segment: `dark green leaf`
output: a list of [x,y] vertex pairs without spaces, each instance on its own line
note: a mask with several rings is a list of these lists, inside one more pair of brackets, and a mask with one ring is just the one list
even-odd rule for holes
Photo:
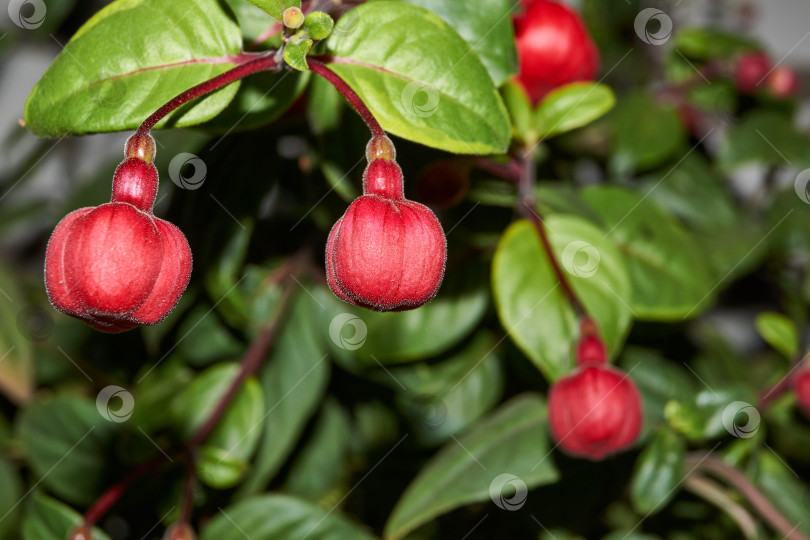
[[757,329],[764,339],[775,349],[787,357],[792,358],[798,353],[799,345],[797,330],[793,322],[787,317],[779,313],[773,312],[765,312],[758,315],[755,321]]
[[[400,498],[385,526],[385,539],[398,540],[416,528],[451,510],[467,504],[489,500],[502,509],[518,509],[526,502],[527,489],[555,482],[559,475],[551,459],[548,444],[546,406],[540,395],[527,393],[515,397],[455,440],[450,441],[425,465]],[[508,495],[510,487],[515,491]]]
[[216,360],[229,360],[239,356],[244,347],[223,325],[211,307],[206,304],[200,304],[186,316],[178,331],[178,335],[184,337],[177,345],[178,352],[192,365],[202,366]]
[[285,323],[276,343],[259,376],[264,394],[264,433],[251,474],[244,482],[239,493],[243,495],[254,493],[264,488],[281,466],[298,440],[307,422],[319,404],[329,378],[329,362],[322,343],[321,326],[317,325],[314,310],[320,309],[308,295],[302,292],[296,299],[285,318]]
[[288,540],[292,538],[306,538],[310,540],[374,540],[372,536],[337,512],[327,510],[299,499],[283,495],[272,494],[248,499],[226,508],[209,523],[200,536],[200,540],[244,540],[246,536],[252,540]]
[[461,431],[488,411],[500,399],[504,378],[499,350],[494,335],[479,331],[462,351],[440,362],[422,363],[389,369],[389,373],[381,373],[379,378],[398,392],[398,402],[411,421],[420,440],[428,444],[436,444]]
[[[37,491],[26,510],[22,526],[22,540],[64,540],[73,529],[82,523],[82,516],[70,507],[61,502],[47,496]],[[109,536],[97,528],[92,528],[92,540],[110,540]]]
[[[235,66],[232,56],[240,53],[242,42],[239,27],[218,0],[202,0],[190,3],[155,0],[119,0],[104,8],[79,29],[31,92],[25,107],[25,120],[28,127],[39,136],[49,137],[133,129],[155,110],[183,91]],[[169,115],[159,126],[188,126],[207,121],[225,108],[236,92],[239,83],[234,83]]]
[[683,463],[686,447],[685,440],[667,426],[662,426],[647,445],[638,458],[631,482],[631,500],[636,511],[646,516],[656,512],[663,508],[677,493],[677,489],[683,478]]
[[738,33],[732,33],[711,28],[691,27],[682,27],[677,30],[674,37],[674,47],[684,55],[697,60],[704,61],[715,59],[727,60],[739,54],[757,49],[758,45],[752,40],[745,37]]
[[754,163],[762,165],[784,166],[791,165],[802,168],[810,167],[810,158],[807,151],[810,139],[796,130],[790,116],[767,110],[757,110],[732,127],[720,148],[719,164],[725,171],[730,172],[743,165]]
[[583,126],[602,116],[610,110],[615,103],[615,97],[612,90],[604,84],[588,82],[575,82],[557,88],[545,96],[534,113],[533,126],[538,138],[545,139]]
[[340,125],[343,114],[345,110],[344,99],[331,83],[321,77],[313,77],[308,90],[306,107],[306,115],[310,128],[314,133],[319,135],[337,129]]
[[4,540],[10,538],[17,522],[17,515],[20,510],[20,504],[23,493],[23,485],[19,473],[13,465],[3,458],[0,458],[0,485],[2,488],[0,491],[0,540]]
[[[493,260],[492,285],[499,317],[510,337],[537,366],[550,382],[568,373],[573,367],[573,347],[579,332],[578,319],[573,308],[560,287],[534,226],[526,220],[512,224],[503,235]],[[622,257],[604,233],[583,219],[566,215],[552,215],[544,219],[556,257],[578,297],[590,315],[598,322],[602,335],[611,351],[618,350],[629,328],[632,316],[628,307],[631,291]]]
[[277,20],[282,22],[284,11],[291,7],[301,8],[301,0],[247,0],[263,10]]
[[522,85],[513,80],[505,82],[501,89],[501,94],[505,105],[511,117],[513,136],[524,142],[525,146],[531,146],[535,144],[537,140],[537,135],[532,121],[533,117],[532,105],[526,92]]
[[733,436],[744,438],[757,436],[761,416],[752,403],[756,403],[756,395],[742,387],[729,385],[722,388],[708,388],[699,392],[691,398],[686,397],[668,402],[665,407],[665,416],[669,424],[691,441],[703,441],[721,436]]
[[386,131],[409,140],[455,153],[472,154],[500,153],[506,150],[510,137],[510,127],[506,110],[486,70],[476,55],[470,53],[469,46],[454,30],[438,17],[422,8],[398,2],[380,1],[360,5],[339,20],[331,37],[326,41],[331,59],[329,66],[357,92]]
[[695,244],[692,238],[674,218],[642,194],[618,186],[594,186],[583,191],[582,196],[592,207],[601,218],[603,227],[624,256],[633,291],[630,306],[636,318],[650,320],[678,320],[698,314],[712,299],[712,292],[715,282],[701,250]]
[[[114,423],[103,418],[102,414],[110,415],[110,411],[99,411],[91,401],[71,396],[61,395],[35,401],[24,409],[17,420],[17,433],[25,448],[27,459],[36,476],[40,478],[43,485],[65,500],[78,504],[89,504],[103,488],[102,469],[98,466],[108,454],[107,445]],[[117,421],[116,416],[109,416]]]
[[31,344],[40,338],[36,325],[42,318],[41,309],[34,306],[25,307],[25,298],[13,273],[3,265],[0,265],[0,323],[0,349],[2,356],[0,363],[0,392],[14,403],[25,403],[30,399],[34,384],[34,352]]
[[514,9],[511,0],[478,0],[474,10],[456,0],[404,0],[409,3],[420,6],[429,10],[440,17],[459,33],[478,56],[489,73],[496,87],[500,86],[517,72],[517,55],[512,20]]
[[659,105],[649,94],[639,92],[625,97],[619,101],[611,118],[615,126],[615,144],[611,167],[617,175],[628,175],[640,170],[648,169],[660,164],[672,156],[685,140],[685,134],[674,107]]
[[806,535],[810,535],[810,524],[807,520],[808,510],[808,487],[802,483],[797,474],[786,466],[784,461],[772,451],[762,451],[759,458],[759,467],[755,479],[755,483],[762,493],[783,515],[790,523],[796,525],[797,529]]

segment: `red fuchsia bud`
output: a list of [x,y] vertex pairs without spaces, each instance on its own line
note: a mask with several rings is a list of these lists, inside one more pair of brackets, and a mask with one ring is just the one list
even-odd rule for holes
[[523,1],[523,13],[514,18],[514,23],[519,64],[518,81],[522,84],[533,103],[537,103],[550,91],[565,84],[577,81],[592,80],[597,72],[599,61],[599,54],[584,25],[578,14],[566,5],[548,0]]
[[127,158],[136,158],[151,163],[154,161],[156,150],[154,138],[150,134],[146,133],[136,132],[127,141],[125,147],[125,153]]
[[128,203],[145,212],[151,212],[157,192],[158,184],[158,173],[156,168],[152,163],[144,161],[138,158],[126,158],[117,168],[114,175],[113,184],[112,202]]
[[806,416],[810,417],[810,364],[805,364],[799,368],[793,376],[791,381],[793,389],[795,393],[796,399],[799,406]]
[[444,209],[452,207],[461,202],[467,193],[469,182],[469,168],[455,160],[439,160],[430,164],[419,173],[416,180],[416,198],[424,204]]
[[799,79],[794,69],[781,65],[774,68],[772,72],[767,77],[766,81],[768,88],[772,95],[779,98],[787,98],[793,96],[797,91],[799,87]]
[[761,52],[754,52],[741,55],[737,60],[735,68],[734,78],[736,87],[740,92],[747,93],[754,93],[768,73],[771,68],[771,62],[769,57],[765,54]]
[[[347,302],[380,311],[401,311],[421,306],[435,296],[443,279],[446,256],[446,240],[438,219],[426,206],[404,199],[402,173],[396,162],[386,157],[371,160],[364,174],[364,195],[356,199],[334,226],[327,241],[326,270],[328,284],[336,296]],[[394,155],[384,149],[369,155]]]
[[45,284],[50,299],[55,308],[67,314],[83,320],[96,329],[112,333],[122,332],[140,325],[159,323],[172,310],[188,284],[192,265],[190,248],[182,232],[175,226],[127,203],[111,202],[100,206],[80,209],[68,214],[56,227],[47,246],[45,269]]
[[607,351],[604,343],[598,336],[584,336],[577,344],[576,357],[576,361],[578,365],[589,363],[599,363],[603,364],[607,362]]
[[623,371],[611,366],[593,363],[579,366],[574,372],[562,378],[551,387],[548,406],[550,426],[553,437],[563,451],[569,454],[599,460],[611,454],[622,451],[634,443],[639,434],[643,419],[640,395],[635,385]]
[[192,528],[189,525],[177,523],[168,528],[162,540],[196,540],[196,536]]

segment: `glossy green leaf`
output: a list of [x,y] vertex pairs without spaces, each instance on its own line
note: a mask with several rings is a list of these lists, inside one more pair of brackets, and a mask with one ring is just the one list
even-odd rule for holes
[[798,353],[799,345],[799,340],[797,330],[793,322],[787,317],[779,313],[773,312],[765,312],[758,315],[755,322],[758,331],[763,338],[775,349],[787,357],[792,358]]
[[514,80],[508,80],[501,88],[501,95],[511,118],[513,135],[528,146],[533,146],[537,141],[537,134],[533,124],[533,112],[531,103],[527,94],[523,86]]
[[613,91],[607,86],[599,83],[585,82],[575,82],[557,88],[545,96],[534,112],[533,126],[539,139],[545,139],[586,125],[607,113],[615,105],[615,97]]
[[394,364],[417,360],[441,354],[469,334],[484,316],[489,305],[489,293],[482,285],[485,269],[479,261],[472,261],[460,267],[449,268],[437,297],[426,305],[416,310],[393,313],[380,313],[356,307],[339,300],[326,288],[320,288],[314,293],[325,309],[317,311],[321,318],[319,324],[328,345],[339,362],[348,369],[359,370],[366,368],[376,369],[381,364]]
[[807,519],[808,489],[807,485],[803,483],[795,472],[787,467],[784,461],[778,455],[771,451],[762,451],[759,456],[758,470],[753,481],[768,501],[776,507],[789,522],[796,525],[797,529],[805,535],[810,535],[810,523]]
[[[239,494],[243,496],[260,491],[277,472],[297,442],[307,422],[319,405],[329,378],[330,367],[321,337],[322,328],[316,324],[315,310],[321,310],[311,297],[302,291],[295,300],[287,315],[279,337],[259,375],[259,379],[264,393],[265,411],[263,415],[264,432],[251,473],[240,488]],[[312,284],[305,284],[306,288],[313,289]]]
[[340,125],[345,109],[345,100],[331,83],[320,77],[313,77],[308,90],[308,96],[306,104],[306,116],[311,130],[318,135],[337,129]]
[[702,61],[716,59],[727,60],[739,54],[758,49],[758,44],[753,40],[745,37],[739,33],[733,33],[712,28],[692,27],[682,27],[674,34],[673,47],[686,56]]
[[295,35],[286,44],[283,51],[283,58],[286,63],[293,68],[300,71],[306,71],[309,69],[306,58],[308,53],[313,45],[313,40],[308,38],[304,38],[299,35]]
[[[235,66],[232,56],[241,52],[242,39],[238,25],[218,0],[203,0],[190,3],[158,0],[118,0],[100,11],[78,30],[31,92],[25,107],[25,120],[28,127],[38,136],[49,137],[134,129],[153,112],[181,92]],[[189,126],[208,120],[225,108],[237,91],[237,82],[170,114],[159,126]]]
[[437,444],[458,433],[487,412],[500,398],[503,389],[504,377],[497,341],[493,335],[480,331],[470,340],[469,344],[455,355],[437,362],[416,364],[389,369],[387,373],[380,373],[378,378],[398,392],[397,400],[401,408],[412,423],[419,439],[428,444]]
[[289,109],[292,104],[302,95],[310,79],[310,75],[289,70],[278,72],[265,72],[256,74],[243,80],[234,98],[225,110],[204,124],[203,128],[227,133],[257,128],[273,122]]
[[406,2],[426,8],[449,24],[469,45],[485,66],[497,88],[517,73],[517,54],[512,23],[513,5],[509,0],[478,0],[474,10],[456,0],[405,0]]
[[284,10],[291,7],[301,8],[301,0],[247,0],[263,10],[277,20],[282,22]]
[[184,338],[177,344],[177,350],[191,365],[202,366],[217,360],[229,360],[238,357],[245,347],[241,342],[232,335],[213,311],[212,307],[206,304],[200,304],[185,317],[178,330],[178,334]]
[[137,396],[137,406],[134,410],[131,419],[133,424],[148,433],[172,424],[174,418],[165,412],[176,407],[175,402],[182,398],[182,393],[177,389],[185,388],[191,383],[195,375],[194,371],[188,367],[180,356],[171,356],[155,367],[151,364],[146,365],[135,379],[138,383],[134,390],[133,394]]
[[476,55],[470,53],[469,45],[443,20],[422,8],[399,2],[379,1],[361,5],[339,19],[332,36],[326,41],[330,59],[329,66],[357,92],[386,131],[409,140],[451,152],[466,154],[487,154],[505,152],[510,139],[510,127],[506,110],[486,70]]
[[277,48],[281,43],[281,36],[283,29],[281,22],[275,19],[259,7],[244,0],[225,0],[229,7],[236,17],[241,30],[243,40],[246,46],[251,46],[260,38],[266,35],[269,29],[275,25],[277,33],[261,44],[265,46],[272,42]]
[[[497,310],[502,324],[510,337],[537,366],[549,381],[555,381],[573,369],[573,348],[579,333],[577,315],[560,286],[534,227],[529,221],[522,220],[512,224],[501,238],[493,261],[492,284]],[[545,221],[554,252],[574,291],[589,313],[598,323],[610,351],[618,350],[629,328],[632,315],[628,307],[631,291],[626,268],[621,255],[603,232],[581,218],[565,215],[551,215]]]
[[98,410],[94,402],[65,394],[34,401],[23,410],[17,420],[17,434],[24,446],[28,463],[44,487],[48,488],[55,494],[69,502],[86,505],[90,504],[103,488],[103,470],[97,466],[108,454],[108,444],[114,422],[105,420],[102,414],[107,414],[116,421],[120,419],[103,410]]
[[611,168],[617,175],[627,175],[656,166],[672,157],[685,140],[685,132],[674,108],[657,103],[652,96],[645,93],[638,92],[627,96],[620,100],[610,118],[615,126],[614,152],[612,156]]
[[[82,523],[82,516],[72,508],[61,502],[36,491],[27,506],[22,525],[22,540],[64,540],[73,529]],[[97,528],[92,528],[92,540],[110,540],[109,536]]]
[[547,412],[545,403],[539,395],[527,393],[519,395],[473,426],[456,440],[451,440],[426,464],[404,492],[386,523],[384,536],[388,540],[395,540],[405,537],[409,532],[443,514],[458,507],[476,502],[490,501],[502,509],[519,509],[525,502],[530,488],[555,482],[559,475],[550,457],[547,429]]
[[202,532],[199,540],[243,540],[247,537],[253,540],[288,540],[292,538],[305,538],[309,540],[374,540],[373,536],[369,534],[360,526],[353,523],[336,511],[330,511],[296,498],[283,495],[270,494],[248,499],[226,508],[214,518]]
[[691,236],[671,215],[640,193],[619,186],[598,186],[585,189],[581,195],[601,218],[601,224],[624,257],[633,290],[632,299],[629,303],[634,315],[639,319],[654,320],[678,320],[698,314],[712,299],[712,290],[716,283],[706,262],[702,250],[696,245]]
[[756,394],[740,386],[728,385],[724,387],[708,388],[699,392],[692,397],[687,396],[667,403],[664,412],[668,423],[691,441],[703,441],[721,436],[734,436],[742,438],[756,437],[759,430],[761,418],[759,412],[753,404],[756,403]]
[[636,511],[643,515],[650,515],[662,509],[677,493],[677,489],[682,481],[684,473],[683,464],[686,448],[685,440],[679,435],[664,425],[658,431],[638,457],[631,482],[631,500]]
[[291,494],[315,501],[324,495],[347,475],[348,471],[346,460],[351,442],[351,420],[345,410],[333,399],[328,399],[325,403],[314,427],[312,436],[295,459],[286,480],[284,491]]
[[19,473],[15,467],[4,458],[0,458],[0,486],[3,486],[0,492],[0,540],[4,540],[12,538],[12,534],[17,522],[17,516],[21,509],[20,501],[23,495],[23,485]]

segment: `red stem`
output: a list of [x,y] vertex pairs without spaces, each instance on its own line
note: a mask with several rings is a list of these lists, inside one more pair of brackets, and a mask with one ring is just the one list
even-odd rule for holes
[[141,465],[133,470],[119,482],[108,488],[84,514],[84,524],[91,529],[99,519],[117,502],[130,486],[135,481],[145,474],[156,468],[163,461],[164,457],[159,455]]
[[310,57],[307,60],[310,70],[327,80],[345,97],[367,124],[374,137],[381,137],[385,136],[385,132],[371,112],[356,92],[333,71],[320,61]]
[[521,166],[519,162],[511,158],[509,162],[505,164],[498,163],[488,158],[477,157],[470,160],[475,167],[503,179],[519,183],[521,179]]
[[587,312],[575,293],[565,273],[561,267],[554,252],[544,224],[536,210],[536,202],[534,191],[536,168],[533,155],[530,150],[525,150],[520,162],[520,177],[518,187],[518,204],[521,215],[530,220],[537,232],[544,250],[547,255],[556,276],[564,293],[568,298],[580,318],[587,316]]
[[162,106],[145,120],[138,129],[138,133],[147,133],[168,114],[192,100],[221,88],[233,82],[255,73],[274,69],[280,66],[276,58],[277,51],[273,50],[258,54],[244,53],[236,57],[239,64],[230,70],[195,86],[183,92]]
[[189,525],[193,506],[193,491],[196,480],[195,461],[195,454],[192,450],[188,454],[188,459],[185,483],[185,488],[180,519],[180,523]]
[[716,457],[697,454],[688,455],[685,463],[685,467],[712,472],[735,488],[745,497],[757,513],[783,538],[790,540],[808,540],[807,536],[800,532],[795,525],[790,523],[770,502],[744,474],[721,459]]

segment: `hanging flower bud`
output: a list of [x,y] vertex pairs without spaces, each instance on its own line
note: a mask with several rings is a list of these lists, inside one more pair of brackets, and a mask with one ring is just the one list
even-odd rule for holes
[[411,309],[422,305],[434,297],[443,279],[446,256],[446,240],[438,219],[427,207],[404,198],[402,172],[394,160],[393,144],[386,138],[374,138],[367,149],[369,164],[364,174],[364,195],[356,199],[334,226],[327,241],[326,264],[327,281],[336,296],[350,303],[381,311],[397,311]]
[[792,377],[792,386],[795,393],[797,403],[805,415],[810,418],[810,364],[805,364],[800,367]]
[[765,78],[771,68],[771,60],[767,55],[761,52],[752,52],[741,55],[738,59],[735,66],[734,79],[737,90],[744,93],[754,93]]
[[799,79],[795,70],[788,66],[781,65],[774,68],[768,76],[766,80],[769,91],[774,96],[781,99],[792,97],[797,91],[799,87]]
[[525,89],[533,103],[537,103],[551,90],[568,83],[593,79],[598,68],[599,54],[579,15],[571,8],[562,3],[546,0],[522,0],[523,12],[514,18],[514,23],[519,64],[517,79]]
[[47,247],[45,265],[45,284],[50,300],[56,309],[86,322],[98,330],[113,333],[125,331],[140,325],[157,323],[164,319],[176,304],[188,284],[192,262],[190,248],[182,232],[175,226],[154,216],[151,212],[157,189],[157,172],[151,161],[155,153],[150,135],[136,134],[127,143],[127,159],[118,167],[114,176],[112,202],[95,207],[83,208],[68,214],[55,228]]
[[579,365],[590,363],[599,363],[603,364],[607,362],[607,350],[605,345],[598,332],[598,328],[595,321],[589,317],[585,317],[581,322],[580,327],[580,338],[576,347],[576,363]]
[[599,460],[609,455],[622,451],[634,443],[640,431],[643,419],[640,395],[635,385],[627,375],[617,368],[602,364],[592,363],[579,366],[574,372],[558,380],[551,388],[549,398],[549,419],[552,435],[562,450],[569,454]]
[[188,524],[176,523],[167,529],[163,537],[163,540],[196,540],[196,536],[193,529]]

